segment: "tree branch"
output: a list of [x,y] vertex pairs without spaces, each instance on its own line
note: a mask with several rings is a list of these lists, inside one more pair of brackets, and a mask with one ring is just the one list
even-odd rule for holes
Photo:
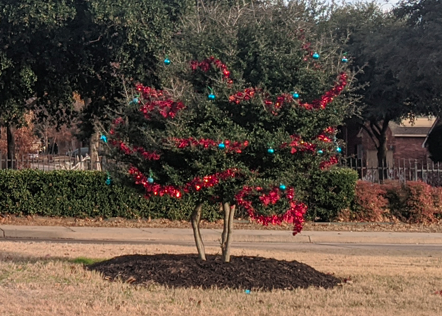
[[369,128],[364,124],[358,123],[358,125],[364,129],[370,137],[370,138],[373,142],[374,145],[377,150],[379,147],[376,142],[375,140],[375,136]]
[[376,124],[376,122],[372,121],[370,121],[370,127],[373,133],[376,137],[377,138],[379,139],[381,135],[380,129]]

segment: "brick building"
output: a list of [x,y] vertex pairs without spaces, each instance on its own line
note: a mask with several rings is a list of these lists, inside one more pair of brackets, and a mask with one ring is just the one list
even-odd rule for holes
[[[408,162],[413,160],[424,161],[428,159],[429,155],[425,147],[425,143],[427,136],[433,127],[438,121],[434,118],[421,117],[414,120],[413,124],[407,121],[403,121],[399,124],[392,122],[389,123],[389,127],[387,133],[387,165],[391,166],[399,161],[404,161]],[[346,143],[346,155],[361,159],[369,167],[377,167],[377,151],[371,138],[365,130],[355,125],[349,124],[342,129],[343,138]]]

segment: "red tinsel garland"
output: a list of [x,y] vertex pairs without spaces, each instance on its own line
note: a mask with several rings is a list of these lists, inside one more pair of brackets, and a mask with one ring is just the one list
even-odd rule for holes
[[[206,149],[213,148],[219,148],[220,141],[216,141],[209,139],[202,139],[198,140],[193,138],[172,138],[178,148],[184,148],[194,146],[201,146]],[[228,152],[232,152],[241,153],[243,149],[244,149],[250,144],[247,140],[243,142],[236,141],[232,142],[229,140],[225,140],[221,142],[225,145],[223,149]]]
[[331,103],[335,97],[337,97],[343,90],[347,84],[347,79],[348,77],[346,73],[341,73],[339,77],[338,81],[334,87],[328,91],[319,99],[314,100],[310,103],[304,102],[306,103],[300,102],[299,101],[299,105],[307,109],[325,109],[327,105]]
[[290,207],[284,214],[267,216],[261,215],[257,215],[251,201],[246,198],[255,192],[261,192],[263,189],[259,187],[254,188],[246,186],[235,196],[238,206],[244,207],[248,213],[250,219],[254,220],[266,226],[270,223],[275,224],[280,224],[283,222],[292,223],[294,224],[293,231],[293,236],[300,232],[301,232],[304,221],[304,215],[307,211],[307,206],[302,203],[297,203],[294,199],[294,188],[289,188],[285,191],[280,190],[276,187],[272,188],[269,194],[262,194],[259,198],[264,205],[274,204],[281,199],[281,192],[290,203]]
[[132,166],[129,170],[129,174],[132,175],[135,181],[135,184],[141,184],[146,190],[146,197],[153,195],[157,196],[161,196],[168,195],[175,198],[181,198],[183,193],[188,193],[193,190],[195,191],[199,191],[204,188],[214,187],[219,184],[220,180],[226,180],[230,178],[234,178],[239,174],[238,170],[234,169],[229,169],[223,172],[216,173],[212,175],[208,175],[203,177],[197,177],[187,183],[182,187],[178,187],[170,185],[163,186],[163,185],[153,183],[149,183],[148,178],[137,168]]
[[[346,73],[341,73],[339,76],[338,81],[333,88],[328,91],[319,99],[314,100],[310,103],[298,101],[300,106],[308,110],[317,109],[325,109],[327,105],[333,101],[335,97],[339,96],[344,89],[347,84],[347,79],[348,77]],[[277,97],[275,101],[270,100],[267,94],[263,96],[264,98],[264,103],[266,107],[273,115],[277,115],[280,108],[285,104],[291,103],[295,101],[295,100],[291,94],[283,94]],[[244,101],[248,101],[255,97],[257,93],[262,92],[262,90],[258,90],[254,88],[248,88],[243,91],[237,92],[229,97],[229,102],[239,104]]]
[[225,64],[220,61],[219,59],[215,59],[215,58],[216,57],[212,56],[200,62],[196,60],[194,60],[190,62],[190,66],[193,71],[195,71],[198,69],[202,70],[204,72],[208,72],[210,69],[210,65],[212,64],[217,68],[221,70],[223,75],[223,79],[229,84],[233,83],[233,82],[230,78],[230,72]]
[[335,156],[331,157],[328,161],[324,161],[320,163],[320,169],[325,169],[329,167],[338,163],[338,158]]

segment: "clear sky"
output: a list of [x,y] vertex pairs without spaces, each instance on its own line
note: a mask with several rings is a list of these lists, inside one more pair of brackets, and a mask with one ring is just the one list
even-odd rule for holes
[[399,2],[401,1],[397,0],[377,0],[377,2],[382,6],[380,7],[384,10],[390,10],[393,6]]

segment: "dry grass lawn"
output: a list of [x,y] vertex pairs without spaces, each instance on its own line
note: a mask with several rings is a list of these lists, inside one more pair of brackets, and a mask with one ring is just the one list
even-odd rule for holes
[[[35,243],[27,242],[0,242],[0,315],[91,315],[168,315],[273,315],[328,315],[355,315],[359,316],[386,315],[419,316],[442,315],[442,295],[434,293],[442,290],[442,253],[433,253],[391,250],[362,250],[343,248],[321,253],[310,250],[295,252],[268,252],[253,250],[234,250],[234,255],[256,255],[303,262],[322,272],[332,273],[341,278],[346,278],[350,281],[331,290],[313,288],[290,291],[254,292],[248,294],[238,290],[173,289],[154,285],[147,288],[103,280],[98,274],[84,270],[81,264],[76,264],[68,260],[80,257],[107,259],[120,255],[137,253],[144,254],[167,253],[195,253],[194,248],[170,246],[146,245],[99,245]],[[217,253],[219,249],[209,248],[208,252]]]

